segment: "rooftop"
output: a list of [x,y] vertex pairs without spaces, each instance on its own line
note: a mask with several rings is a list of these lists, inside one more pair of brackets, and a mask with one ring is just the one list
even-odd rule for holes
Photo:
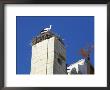
[[35,44],[47,39],[51,38],[52,37],[56,37],[64,46],[64,43],[61,38],[61,37],[58,36],[54,34],[51,30],[51,24],[49,28],[44,28],[40,33],[40,34],[32,39],[32,45],[36,45]]

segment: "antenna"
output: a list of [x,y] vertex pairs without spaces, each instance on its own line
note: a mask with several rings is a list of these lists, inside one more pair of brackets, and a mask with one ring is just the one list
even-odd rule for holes
[[87,56],[88,58],[88,54],[89,56],[91,52],[94,47],[93,46],[92,44],[89,48],[88,46],[88,50],[86,50],[83,48],[80,49],[80,52],[82,56],[86,58]]

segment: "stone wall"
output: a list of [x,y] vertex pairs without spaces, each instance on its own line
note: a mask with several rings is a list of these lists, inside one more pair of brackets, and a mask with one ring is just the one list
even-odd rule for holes
[[51,37],[51,38],[44,40],[32,46],[32,55],[31,66],[31,70],[30,74],[65,74],[66,72],[66,50],[63,44],[55,37]]

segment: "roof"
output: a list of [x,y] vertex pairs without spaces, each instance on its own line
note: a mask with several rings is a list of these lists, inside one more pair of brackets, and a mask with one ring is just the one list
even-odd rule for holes
[[50,31],[44,30],[42,30],[39,35],[33,38],[32,41],[32,45],[36,45],[35,44],[47,39],[51,38],[52,37],[56,37],[64,46],[64,43],[61,38],[62,37],[60,37],[56,35],[51,31],[49,30]]

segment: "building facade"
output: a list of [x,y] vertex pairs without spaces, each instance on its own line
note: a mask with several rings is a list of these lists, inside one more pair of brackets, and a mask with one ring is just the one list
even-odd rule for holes
[[51,25],[50,28],[47,28],[43,29],[37,37],[33,38],[32,43],[32,50],[31,65],[31,69],[30,74],[44,74],[42,75],[49,74],[67,74],[66,67],[66,51],[65,46],[61,38],[54,34],[51,30]]
[[67,67],[67,73],[70,74],[94,74],[94,69],[92,65],[90,64],[90,60],[87,59],[89,58],[85,59],[82,59],[78,61],[77,62],[72,64]]

